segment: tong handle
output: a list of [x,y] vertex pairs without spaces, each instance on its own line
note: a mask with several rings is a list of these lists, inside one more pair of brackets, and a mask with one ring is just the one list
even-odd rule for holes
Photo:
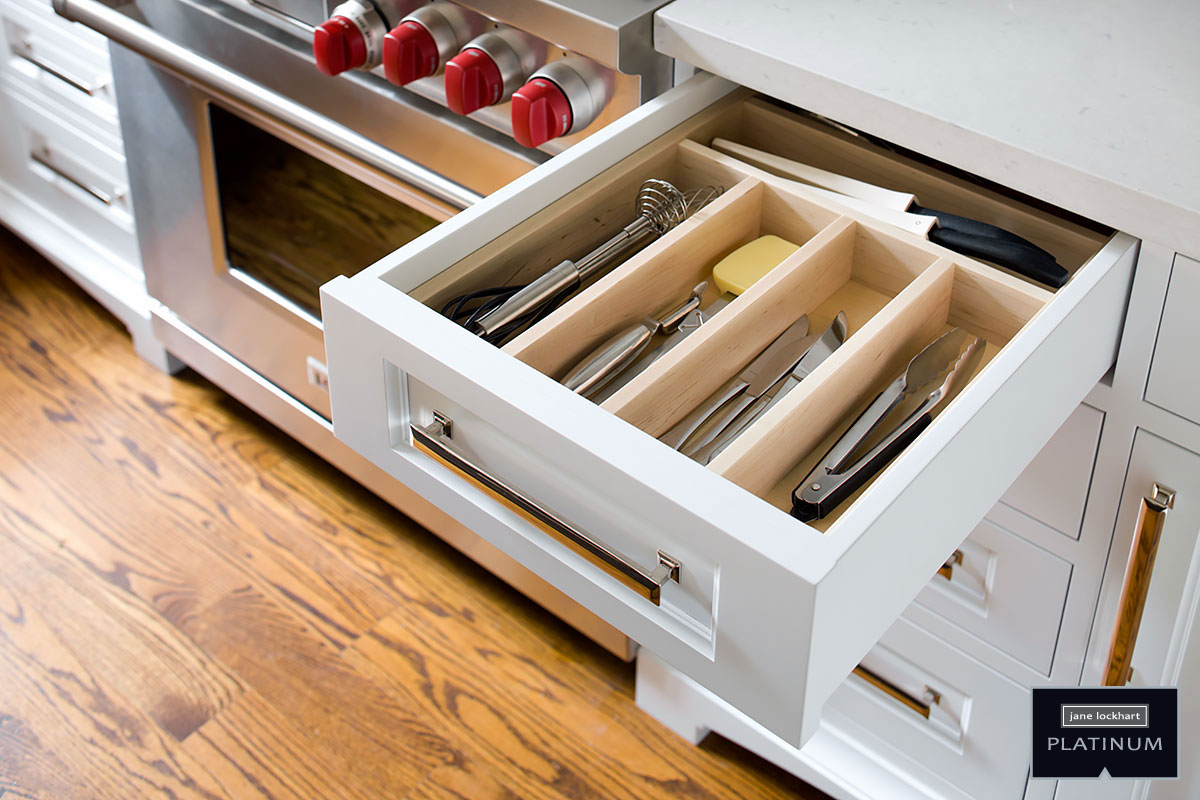
[[844,472],[847,461],[860,444],[875,430],[902,399],[907,384],[906,375],[902,374],[887,387],[855,421],[829,451],[818,467],[832,473]]
[[793,491],[793,505],[791,515],[806,523],[824,517],[863,485],[892,459],[907,447],[932,422],[932,412],[924,409],[924,404],[909,419],[873,448],[849,470],[839,473],[826,473],[823,463],[799,486]]

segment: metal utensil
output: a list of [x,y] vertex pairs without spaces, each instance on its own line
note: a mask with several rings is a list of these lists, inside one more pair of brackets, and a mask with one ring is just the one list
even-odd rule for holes
[[735,418],[715,437],[706,445],[695,452],[691,457],[703,464],[709,463],[758,419],[773,407],[836,350],[845,341],[847,334],[847,320],[844,312],[839,312],[831,324],[821,334],[812,334],[805,340],[809,345],[805,350],[805,354],[791,371],[773,385]]
[[607,270],[676,226],[721,193],[719,188],[708,186],[685,193],[667,181],[650,178],[641,185],[636,201],[637,216],[617,234],[577,261],[565,260],[518,291],[497,307],[471,323],[470,330],[480,336],[489,337],[505,326],[535,311],[594,275]]
[[[906,370],[882,392],[839,439],[818,465],[793,492],[792,515],[804,521],[819,519],[827,515],[915,439],[931,421],[934,410],[954,398],[977,368],[986,344],[982,338],[973,336],[958,327],[933,341],[911,360]],[[918,396],[924,392],[925,396],[907,416],[859,457],[858,453],[873,434],[882,429],[882,422],[908,398]]]
[[[736,376],[728,381],[705,402],[700,405],[658,439],[674,449],[680,449],[697,430],[706,425],[714,432],[719,430],[783,375],[789,372],[803,353],[804,339],[808,331],[808,318],[804,315],[786,329]],[[707,442],[706,438],[696,446]]]
[[657,318],[645,317],[639,322],[610,338],[586,356],[563,378],[562,383],[573,391],[587,397],[602,388],[620,373],[644,352],[656,334],[672,332],[694,311],[699,307],[700,299],[708,285],[706,280],[694,287],[688,298]]

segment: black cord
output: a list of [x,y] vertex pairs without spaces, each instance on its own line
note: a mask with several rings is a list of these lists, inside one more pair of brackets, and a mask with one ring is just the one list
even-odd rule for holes
[[479,290],[455,297],[446,303],[441,312],[445,316],[459,323],[463,316],[473,314],[477,309],[464,309],[468,303],[485,298],[499,298],[500,304],[524,287],[522,285],[496,287]]
[[[525,285],[512,285],[500,287],[492,287],[474,291],[451,299],[443,307],[441,313],[458,324],[469,329],[474,323],[501,305],[522,289]],[[518,333],[536,324],[544,319],[572,295],[577,287],[570,287],[556,295],[536,309],[508,323],[490,334],[480,337],[498,347]]]

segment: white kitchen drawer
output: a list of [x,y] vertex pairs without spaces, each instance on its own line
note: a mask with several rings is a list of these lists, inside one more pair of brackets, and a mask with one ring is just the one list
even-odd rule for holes
[[1071,575],[1071,564],[985,519],[975,529],[916,599],[918,603],[1041,672],[1049,675]]
[[70,110],[67,114],[80,116],[109,136],[108,146],[120,147],[120,137],[106,40],[89,30],[56,16],[48,3],[31,5],[22,1],[0,5],[3,46],[3,71],[10,80],[25,84],[31,95],[47,99]]
[[[91,243],[108,251],[121,263],[133,265],[139,264],[123,155],[105,146],[76,122],[56,116],[45,104],[25,95],[18,87],[7,85],[0,94],[0,101],[11,125],[3,151],[4,167],[0,173],[11,188],[61,221]],[[136,268],[130,265],[131,274],[136,274]]]
[[1145,394],[1146,401],[1200,424],[1200,371],[1197,367],[1196,346],[1200,339],[1200,316],[1195,312],[1200,301],[1200,262],[1177,254],[1172,269],[1164,308],[1155,345],[1153,359]]
[[1079,538],[1105,413],[1086,405],[1081,405],[1071,415],[1002,497],[1003,503],[1074,539]]
[[1029,746],[1029,691],[903,619],[897,622],[868,654],[860,667],[829,700],[826,719],[840,728],[854,728],[856,738],[877,760],[903,767],[908,758],[977,800],[1008,800],[1021,797],[1027,774]]
[[[321,292],[335,432],[344,442],[668,662],[792,744],[815,732],[822,705],[1113,363],[1137,241],[1091,232],[764,105],[720,78],[700,76],[639,109],[354,277],[334,279]],[[819,524],[803,524],[786,513],[792,489],[831,437],[948,321],[989,337],[988,362],[956,400],[864,492]],[[1054,251],[1075,277],[1053,293],[906,235],[886,232],[848,212],[804,200],[752,168],[741,169],[697,144],[719,134],[880,183],[901,178],[929,204],[1002,224]],[[728,188],[723,196],[501,350],[467,333],[429,307],[460,291],[526,279],[566,257],[576,257],[626,222],[638,184],[655,175],[685,184],[717,180]],[[742,295],[719,317],[597,407],[548,377],[629,321],[660,310],[720,256],[762,231],[808,241],[793,257]],[[853,312],[848,343],[705,469],[653,439],[743,364],[790,320],[807,311],[817,327],[842,305]],[[451,444],[462,454],[641,570],[638,591],[414,445],[436,410],[452,419]],[[682,564],[677,580],[667,580],[656,603],[645,585],[662,551]]]

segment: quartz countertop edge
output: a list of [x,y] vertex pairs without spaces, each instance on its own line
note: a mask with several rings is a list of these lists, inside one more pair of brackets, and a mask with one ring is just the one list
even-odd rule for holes
[[711,0],[675,0],[656,15],[655,46],[672,57],[1149,241],[1195,256],[1200,248],[1200,3],[1151,0],[1145,3],[1068,0],[1036,7],[996,1],[957,4],[923,0],[900,3],[879,0],[728,4]]

